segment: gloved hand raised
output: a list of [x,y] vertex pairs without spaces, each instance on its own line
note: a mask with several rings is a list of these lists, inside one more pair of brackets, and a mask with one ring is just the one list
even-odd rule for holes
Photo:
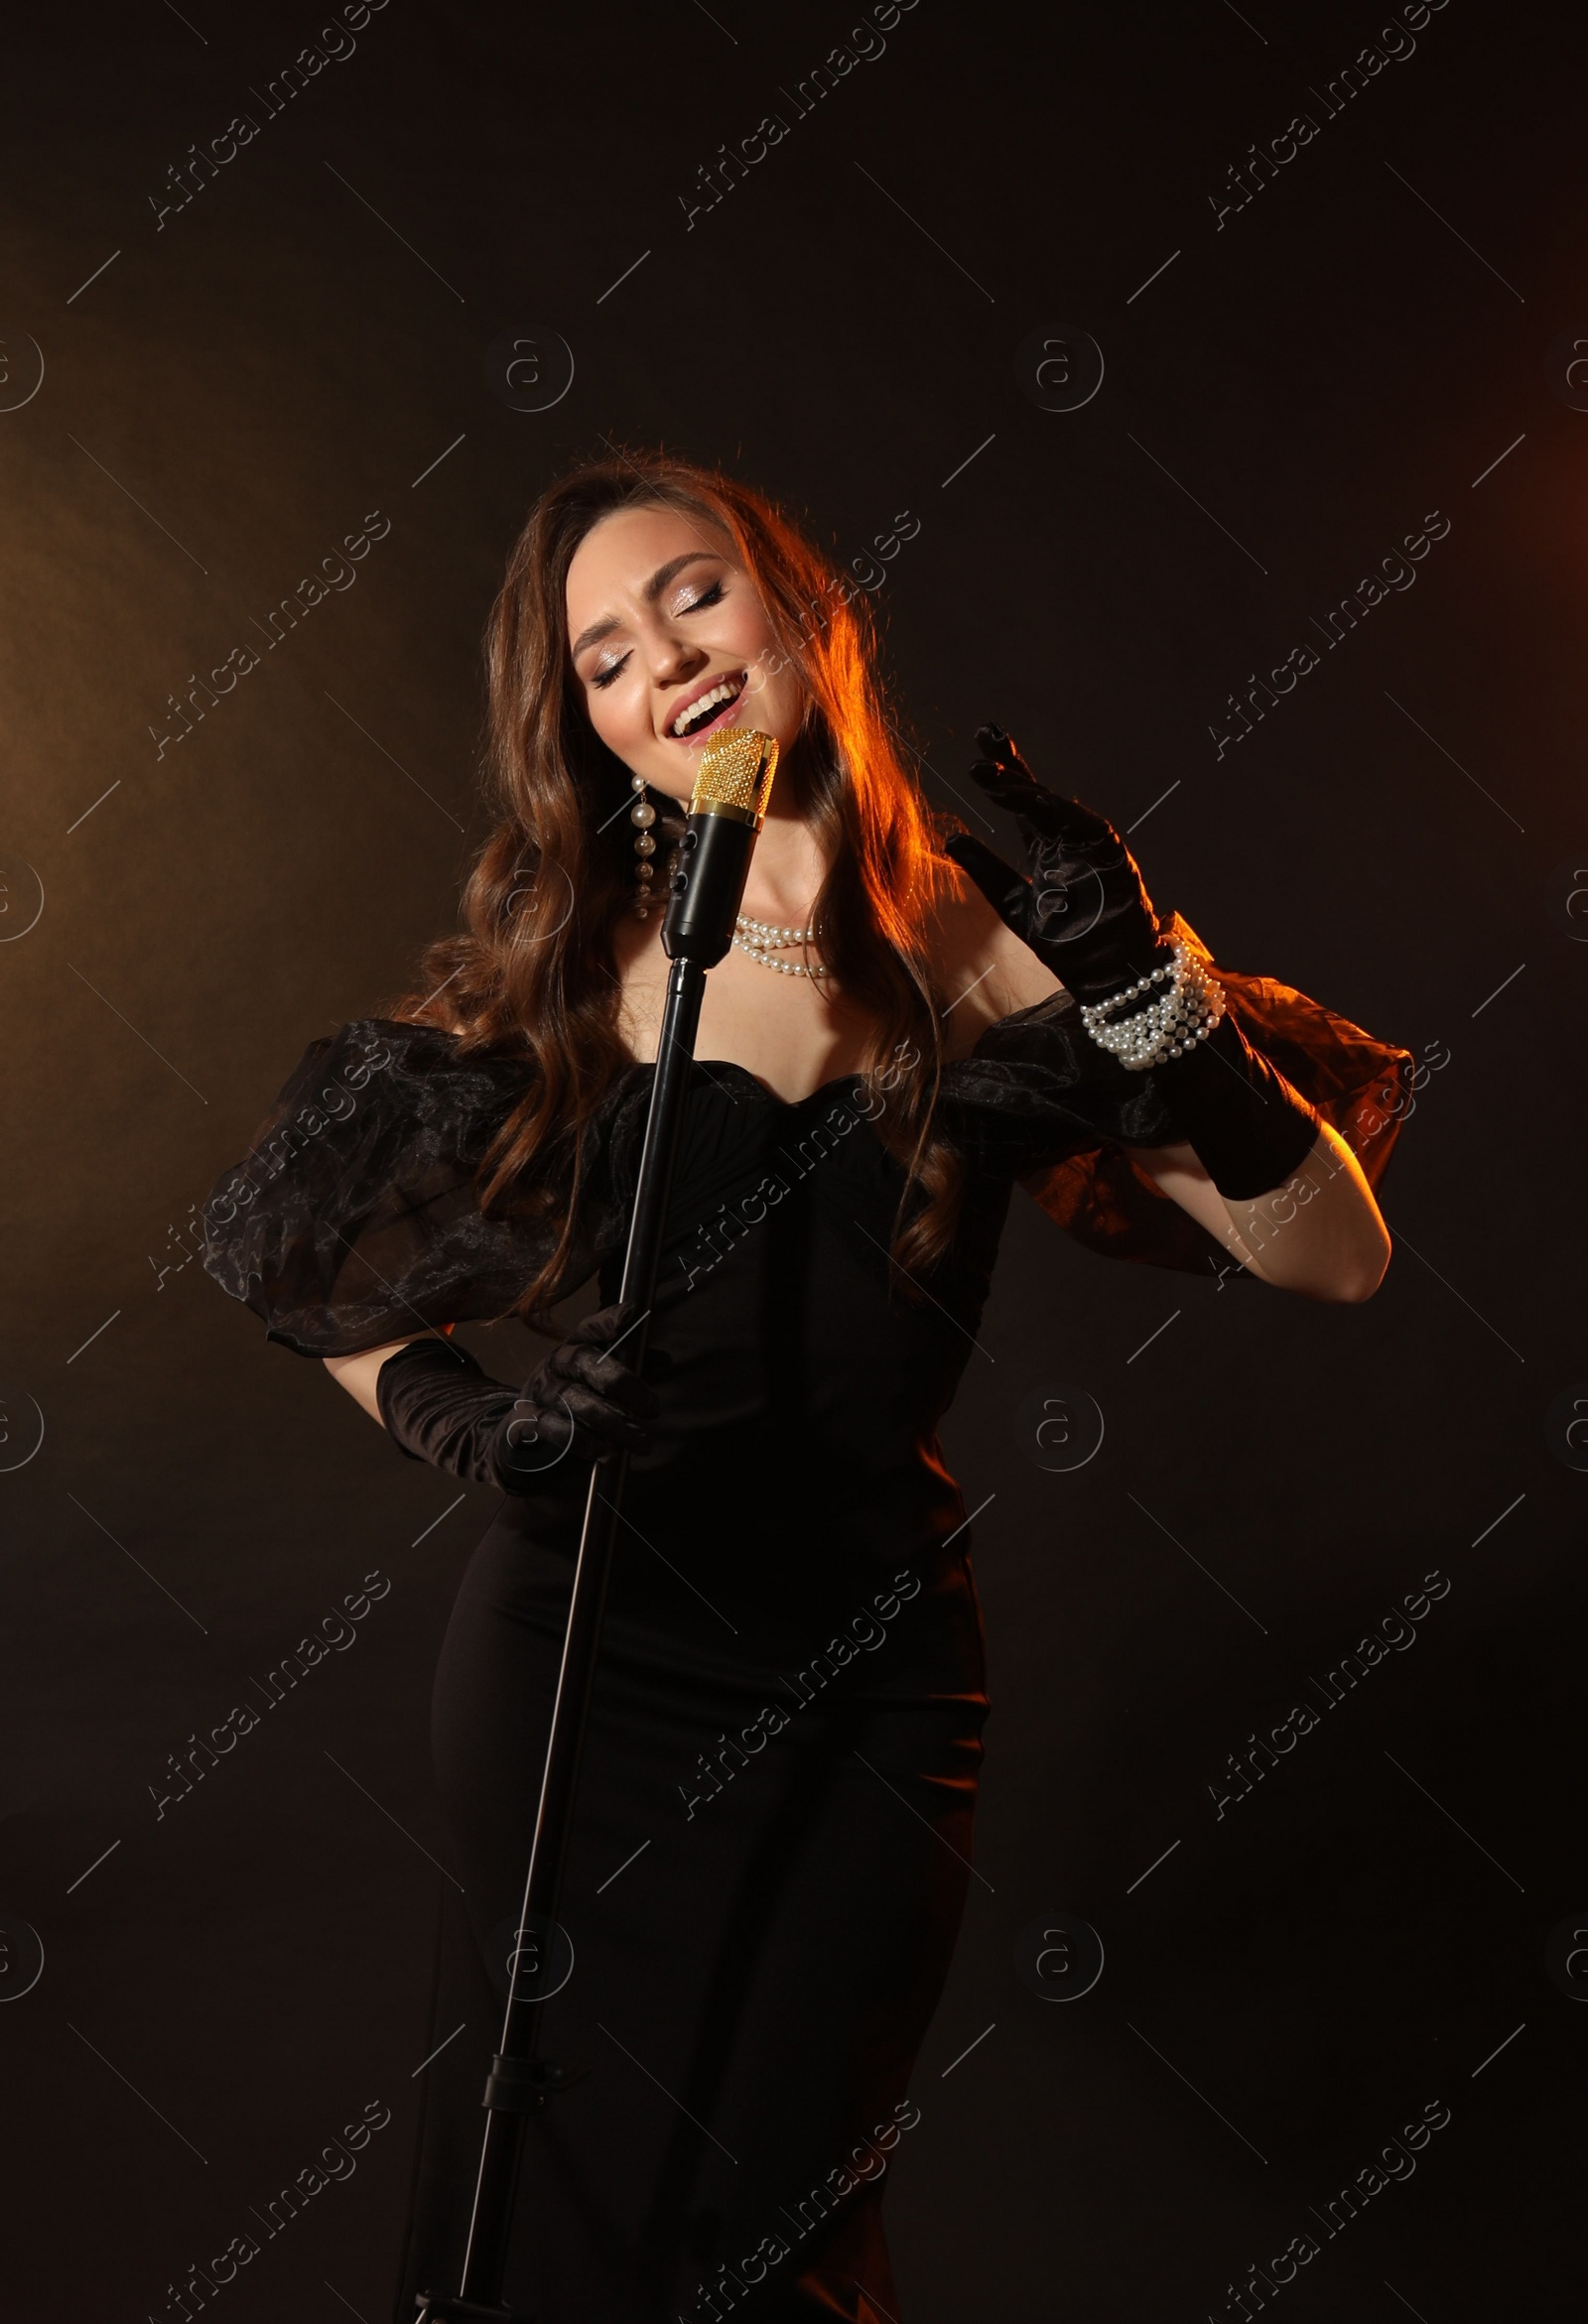
[[[945,842],[948,853],[967,872],[1005,922],[1083,1004],[1114,999],[1166,964],[1174,952],[1128,848],[1109,821],[1040,784],[1002,728],[986,724],[976,736],[986,756],[970,771],[988,796],[1015,816],[1025,846],[1030,877],[1022,876],[971,834],[955,834]],[[1151,1069],[1158,1090],[1175,1110],[1177,1136],[1189,1143],[1226,1199],[1248,1201],[1280,1187],[1310,1155],[1323,1126],[1316,1108],[1253,1045],[1228,1013],[1185,1054],[1167,1057]]]
[[565,1460],[603,1460],[619,1452],[650,1450],[651,1439],[642,1424],[659,1411],[659,1397],[617,1351],[633,1332],[643,1311],[632,1301],[615,1303],[587,1317],[547,1357],[519,1391],[489,1377],[468,1352],[436,1335],[407,1343],[383,1362],[376,1378],[376,1399],[382,1420],[399,1450],[464,1479],[508,1493],[529,1491]]
[[1026,853],[1028,876],[1021,876],[971,834],[955,834],[945,846],[1011,928],[1081,1002],[1107,999],[1164,963],[1171,954],[1135,860],[1112,824],[1077,801],[1064,798],[1038,780],[1002,728],[991,723],[978,729],[977,740],[985,755],[970,771],[987,796],[1015,817]]

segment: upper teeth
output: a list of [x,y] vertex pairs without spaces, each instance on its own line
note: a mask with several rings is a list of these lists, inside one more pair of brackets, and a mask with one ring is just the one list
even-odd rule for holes
[[721,704],[736,699],[739,688],[737,681],[725,681],[706,694],[696,699],[674,722],[672,730],[675,737],[682,737],[684,733]]

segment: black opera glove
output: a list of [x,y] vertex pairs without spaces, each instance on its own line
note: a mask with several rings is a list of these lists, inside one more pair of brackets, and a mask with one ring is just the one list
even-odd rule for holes
[[987,796],[1016,817],[1031,876],[1025,880],[969,834],[956,834],[946,843],[948,852],[974,880],[1014,933],[1038,955],[1080,1002],[1106,1000],[1167,961],[1170,951],[1135,860],[1112,824],[1077,801],[1065,798],[1037,780],[1003,729],[989,723],[978,730],[977,741],[985,755],[970,771]]
[[405,1344],[382,1363],[376,1379],[376,1399],[381,1418],[399,1450],[473,1483],[488,1484],[504,1493],[528,1492],[567,1458],[601,1459],[620,1451],[647,1451],[652,1441],[642,1424],[660,1409],[657,1394],[614,1351],[643,1313],[637,1302],[618,1302],[587,1317],[548,1356],[520,1391],[489,1377],[468,1352],[438,1336]]
[[1322,1130],[1322,1117],[1308,1099],[1249,1040],[1228,1011],[1212,1032],[1179,1057],[1169,1057],[1150,1069],[1152,1079],[1174,1111],[1182,1140],[1190,1144],[1222,1197],[1238,1201],[1252,1200],[1284,1186],[1310,1154]]
[[[971,772],[989,797],[1017,817],[1032,874],[1025,878],[972,834],[958,832],[945,841],[947,852],[974,881],[1006,925],[1042,959],[1079,1002],[1108,999],[1169,960],[1172,951],[1129,850],[1111,824],[1076,801],[1067,801],[1036,780],[1003,729],[988,724],[976,736],[987,755]],[[1323,1126],[1318,1110],[1251,1043],[1229,1013],[1184,1056],[1163,1059],[1150,1073],[1174,1111],[1179,1142],[1189,1143],[1222,1196],[1247,1201],[1281,1187],[1311,1153]]]

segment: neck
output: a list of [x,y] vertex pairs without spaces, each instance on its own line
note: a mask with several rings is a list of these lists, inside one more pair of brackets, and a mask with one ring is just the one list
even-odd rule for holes
[[813,829],[803,816],[793,795],[786,794],[783,810],[779,812],[777,786],[774,781],[771,803],[751,858],[740,910],[749,917],[782,924],[803,926],[828,872],[828,862]]

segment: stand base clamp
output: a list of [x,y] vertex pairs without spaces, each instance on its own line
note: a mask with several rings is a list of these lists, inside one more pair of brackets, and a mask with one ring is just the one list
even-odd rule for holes
[[524,2311],[512,2309],[502,2305],[483,2305],[455,2296],[446,2296],[423,2291],[416,2295],[419,2302],[415,2324],[535,2324],[535,2320]]
[[481,2106],[497,2112],[528,2115],[538,2113],[550,2098],[569,2088],[591,2070],[585,2067],[570,2067],[539,2058],[521,2059],[498,2054],[494,2054]]

